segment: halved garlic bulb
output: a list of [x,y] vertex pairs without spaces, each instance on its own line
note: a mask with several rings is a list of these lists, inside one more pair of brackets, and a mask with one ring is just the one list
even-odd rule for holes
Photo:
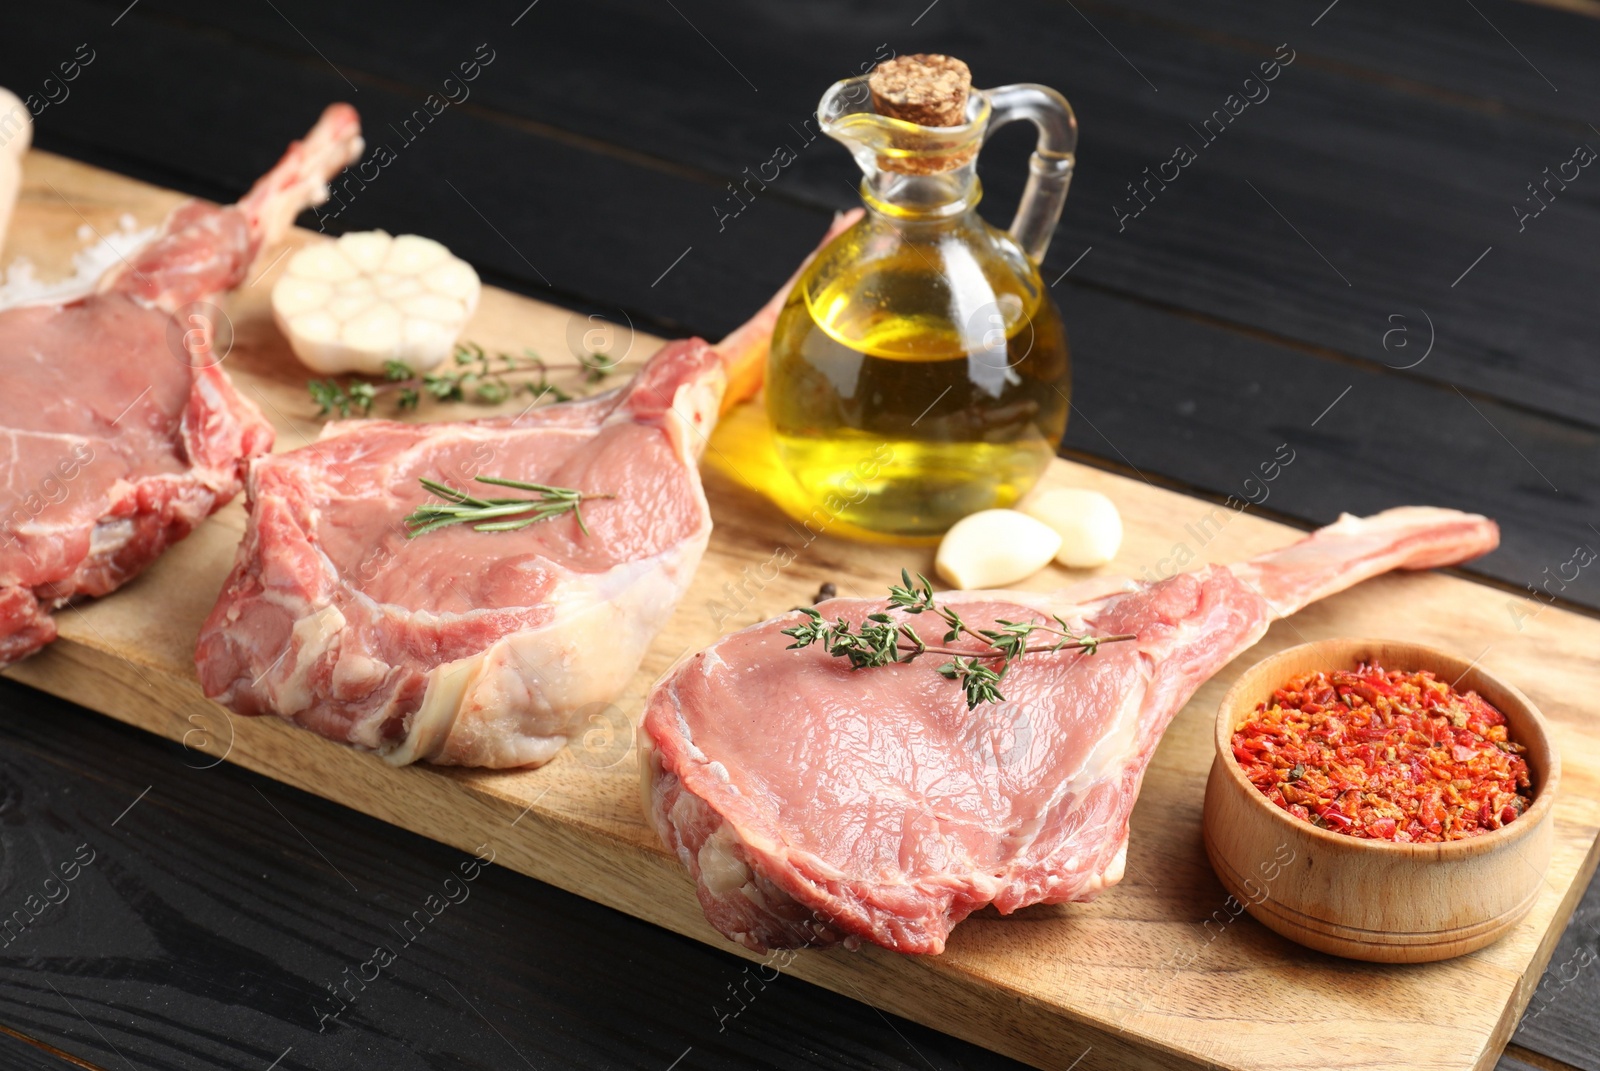
[[935,562],[936,571],[947,582],[959,589],[1003,587],[1032,575],[1049,563],[1061,545],[1061,536],[1043,522],[1018,511],[1006,509],[991,509],[968,515],[951,527],[939,545]]
[[392,236],[382,231],[348,233],[335,240],[309,245],[291,256],[271,295],[274,316],[297,357],[311,369],[326,374],[348,372],[383,374],[387,360],[399,360],[419,372],[433,368],[449,357],[479,298],[481,284],[475,271],[440,243],[415,235]]

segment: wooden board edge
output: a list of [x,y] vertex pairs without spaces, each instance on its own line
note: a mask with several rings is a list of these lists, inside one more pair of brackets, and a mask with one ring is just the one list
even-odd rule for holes
[[1537,6],[1551,8],[1571,13],[1600,18],[1600,0],[1523,0],[1523,2]]

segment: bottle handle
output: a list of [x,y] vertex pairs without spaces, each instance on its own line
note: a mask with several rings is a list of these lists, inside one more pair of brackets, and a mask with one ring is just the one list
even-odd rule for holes
[[1029,162],[1029,176],[1009,233],[1036,265],[1042,262],[1061,214],[1075,164],[1077,124],[1074,112],[1065,98],[1055,90],[1037,84],[1014,84],[985,91],[991,103],[991,118],[984,136],[986,141],[999,127],[1021,118],[1032,122],[1038,130],[1038,141]]

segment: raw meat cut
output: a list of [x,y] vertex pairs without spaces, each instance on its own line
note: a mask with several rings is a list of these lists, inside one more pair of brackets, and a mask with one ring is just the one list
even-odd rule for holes
[[[1412,506],[1361,519],[1347,516],[1295,544],[1232,567],[1212,566],[1155,583],[1100,578],[1050,594],[979,590],[938,596],[977,628],[996,628],[996,620],[1048,622],[1052,613],[1093,635],[1136,634],[1137,640],[1107,644],[1092,656],[1073,651],[1026,655],[1002,679],[1005,702],[968,709],[960,686],[937,673],[942,657],[857,671],[816,645],[792,651],[782,630],[802,620],[796,612],[744,629],[683,661],[658,683],[646,706],[644,770],[649,818],[695,879],[705,916],[721,933],[753,950],[871,941],[904,952],[939,953],[954,925],[988,903],[1006,914],[1031,904],[1090,900],[1123,876],[1129,819],[1147,764],[1169,722],[1200,685],[1264,634],[1271,620],[1389,569],[1421,569],[1461,562],[1494,549],[1499,533],[1491,520],[1453,511]],[[835,598],[816,607],[827,618],[859,623],[885,601]],[[927,616],[918,632],[938,637],[939,618]],[[965,636],[952,646],[983,650]]]
[[247,460],[270,450],[274,434],[255,406],[239,395],[211,353],[213,315],[195,302],[241,285],[259,250],[279,238],[299,211],[326,198],[326,181],[360,153],[359,125],[353,108],[336,104],[236,206],[220,207],[192,200],[174,211],[151,241],[99,278],[92,292],[67,300],[0,310],[0,364],[7,388],[0,394],[0,666],[29,654],[56,637],[51,610],[80,595],[101,596],[126,582],[238,492]]
[[[753,386],[749,370],[762,362],[786,285],[767,307],[715,349],[699,339],[667,343],[626,386],[594,398],[530,409],[515,417],[428,424],[363,419],[329,423],[316,444],[255,462],[249,474],[250,521],[233,570],[200,636],[196,658],[205,693],[244,715],[278,714],[336,741],[378,751],[391,762],[511,767],[545,763],[560,750],[572,730],[618,697],[690,582],[712,529],[696,463],[733,382]],[[460,525],[408,539],[404,519],[428,498],[420,476],[463,488],[481,474],[615,496],[584,504],[585,535],[571,514],[512,532],[487,533]]]

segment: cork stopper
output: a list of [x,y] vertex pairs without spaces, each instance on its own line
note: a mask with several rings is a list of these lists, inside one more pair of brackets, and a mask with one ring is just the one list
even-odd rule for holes
[[868,80],[875,111],[883,115],[928,127],[950,127],[965,123],[966,102],[972,85],[970,70],[964,62],[953,57],[936,54],[915,54],[895,57],[875,67]]

